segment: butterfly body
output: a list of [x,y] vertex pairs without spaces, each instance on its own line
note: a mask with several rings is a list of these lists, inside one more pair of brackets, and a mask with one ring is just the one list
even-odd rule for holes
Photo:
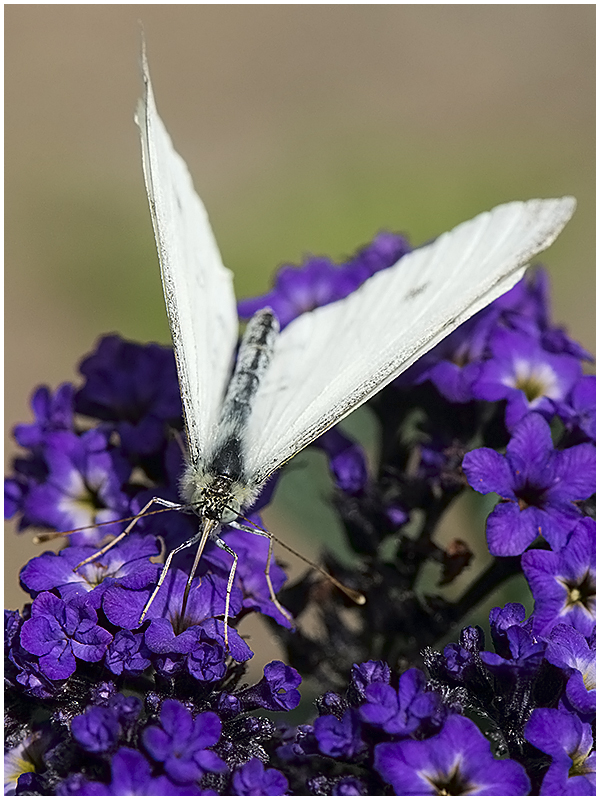
[[276,339],[279,332],[279,321],[270,309],[264,309],[257,312],[249,322],[240,346],[235,368],[229,382],[220,412],[219,421],[205,450],[195,462],[190,462],[182,477],[180,491],[183,498],[199,515],[227,523],[236,519],[241,510],[248,508],[256,498],[264,482],[255,482],[246,467],[247,444],[245,436],[257,391],[272,358]]

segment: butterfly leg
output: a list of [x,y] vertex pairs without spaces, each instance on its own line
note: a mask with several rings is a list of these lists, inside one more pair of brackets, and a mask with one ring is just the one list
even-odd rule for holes
[[139,519],[143,517],[147,510],[154,504],[162,505],[167,508],[177,509],[181,509],[181,504],[172,502],[159,497],[155,497],[150,500],[128,525],[122,533],[102,548],[75,566],[74,571],[87,564],[96,560],[110,550],[124,538],[132,529]]
[[[156,586],[144,608],[139,620],[139,624],[143,623],[144,618],[152,604],[168,572],[173,557],[179,552],[199,542],[194,562],[187,581],[180,614],[182,622],[184,617],[192,581],[207,541],[218,527],[218,523],[210,519],[205,519],[200,529],[196,535],[180,545],[169,553]],[[226,592],[224,629],[225,649],[229,651],[228,634],[228,626],[230,599],[231,591],[237,565],[238,557],[236,553],[217,537],[213,537],[213,542],[233,556],[233,562],[230,572]]]
[[270,574],[271,561],[273,552],[273,538],[270,532],[250,527],[235,521],[227,524],[238,530],[268,538],[269,542],[269,546],[266,565],[264,574],[269,588],[270,598],[273,603],[280,612],[290,623],[293,629],[295,627],[295,622],[290,614],[281,604],[277,598],[274,589],[271,579]]
[[197,535],[186,543],[186,546],[199,541],[199,545],[194,560],[193,565],[189,573],[184,593],[180,615],[182,620],[184,620],[187,603],[192,581],[196,572],[197,567],[205,547],[206,543],[211,536],[215,540],[219,525],[215,520],[208,518],[204,518],[200,530]]
[[[138,623],[141,625],[161,586],[164,581],[170,567],[171,562],[174,556],[179,552],[193,545],[202,539],[203,532],[202,528],[198,533],[171,551],[167,557],[158,581],[152,593],[143,610]],[[191,575],[183,598],[187,601],[187,595],[191,581]],[[182,608],[182,616],[186,609]]]
[[230,548],[219,537],[214,540],[217,546],[232,556],[233,562],[229,574],[226,592],[226,596],[224,620],[225,646],[227,651],[229,650],[228,639],[228,625],[230,601],[230,597],[238,561],[238,555]]

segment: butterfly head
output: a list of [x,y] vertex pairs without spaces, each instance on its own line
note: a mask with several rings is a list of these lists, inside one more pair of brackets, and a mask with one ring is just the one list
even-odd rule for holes
[[196,465],[189,465],[183,475],[180,488],[182,497],[194,510],[201,517],[215,520],[220,523],[227,524],[233,521],[240,515],[241,511],[251,505],[258,493],[256,489],[247,485],[244,481],[225,475],[215,474]]

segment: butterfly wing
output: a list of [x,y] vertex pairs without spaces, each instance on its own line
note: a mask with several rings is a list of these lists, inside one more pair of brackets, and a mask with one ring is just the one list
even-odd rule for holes
[[507,203],[467,221],[428,245],[406,255],[395,265],[374,275],[349,297],[297,317],[279,336],[272,362],[259,388],[248,427],[245,451],[248,474],[259,484],[288,459],[384,387],[462,323],[512,287],[522,276],[528,261],[551,244],[574,212],[575,199],[568,198]]
[[238,332],[238,321],[231,272],[224,267],[205,209],[195,190],[185,162],[175,151],[170,138],[156,110],[146,59],[143,53],[143,72],[145,95],[138,105],[136,121],[140,129],[145,181],[159,257],[164,294],[176,359],[191,463],[196,463],[217,423],[220,407],[230,373]]

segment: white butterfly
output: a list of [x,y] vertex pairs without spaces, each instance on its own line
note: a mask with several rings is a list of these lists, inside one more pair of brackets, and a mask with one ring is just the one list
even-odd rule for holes
[[[268,477],[288,460],[388,384],[456,328],[509,289],[521,278],[529,260],[552,243],[573,213],[576,200],[568,198],[507,203],[462,224],[427,245],[404,256],[395,266],[377,273],[347,298],[303,314],[281,331],[271,309],[259,311],[248,324],[233,374],[232,370],[238,335],[238,320],[230,270],[224,267],[203,203],[196,193],[186,165],[177,153],[157,112],[144,56],[145,98],[140,101],[136,118],[141,134],[144,174],[160,262],[165,299],[176,358],[189,454],[188,464],[180,486],[184,504],[201,518],[199,533],[168,556],[160,580],[161,584],[175,552],[198,542],[194,572],[207,539],[233,554],[225,616],[227,623],[229,598],[237,557],[218,536],[222,522],[244,528],[235,519],[253,503]],[[156,594],[157,588],[145,608],[142,619]],[[156,503],[180,508],[157,498]]]

